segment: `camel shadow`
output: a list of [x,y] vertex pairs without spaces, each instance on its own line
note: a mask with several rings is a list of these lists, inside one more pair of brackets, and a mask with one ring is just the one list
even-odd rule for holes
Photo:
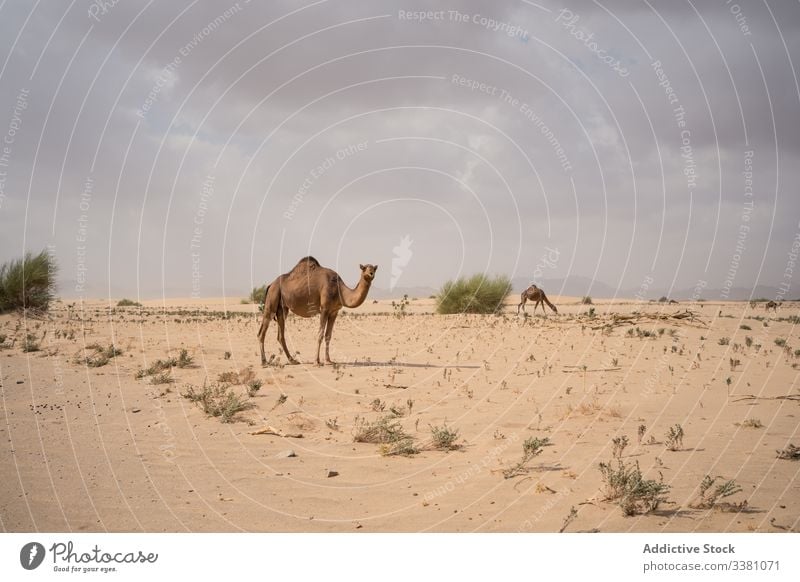
[[479,369],[481,365],[463,364],[452,364],[448,365],[430,364],[407,362],[393,360],[393,361],[350,362],[339,362],[335,365],[343,367],[393,367],[422,368],[439,369],[454,368]]

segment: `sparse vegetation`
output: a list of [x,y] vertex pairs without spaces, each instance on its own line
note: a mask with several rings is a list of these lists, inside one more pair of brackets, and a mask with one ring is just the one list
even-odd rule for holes
[[562,523],[562,527],[560,528],[559,533],[563,533],[570,524],[577,518],[578,512],[574,506],[571,506],[570,511],[564,519]]
[[353,434],[354,441],[362,443],[384,444],[397,442],[412,437],[406,434],[398,421],[391,417],[385,416],[373,422],[368,422],[365,418],[357,417],[355,423]]
[[504,470],[502,475],[507,479],[523,474],[528,472],[529,468],[525,465],[542,452],[544,447],[550,444],[549,438],[545,437],[546,438],[529,437],[523,444],[523,454],[521,459],[513,466]]
[[790,443],[785,449],[780,450],[776,450],[777,456],[779,459],[790,460],[800,460],[800,447],[796,446]]
[[381,444],[381,454],[385,456],[410,456],[420,452],[420,448],[415,444],[412,436],[406,433],[400,423],[390,414],[370,423],[364,418],[356,417],[353,432],[354,442]]
[[109,363],[111,359],[124,353],[112,344],[104,348],[99,344],[89,344],[84,350],[90,354],[85,356],[76,358],[76,363],[80,364],[84,364],[89,367],[102,367]]
[[645,424],[640,424],[637,430],[638,444],[641,444],[643,438],[646,432],[647,428]]
[[410,437],[391,443],[382,445],[380,449],[383,456],[412,456],[419,453],[420,451],[419,447],[415,444],[412,437]]
[[670,427],[666,435],[665,442],[667,449],[671,451],[679,451],[683,446],[684,431],[680,424],[675,424],[674,426]]
[[34,334],[28,333],[23,343],[22,348],[22,352],[27,353],[32,352],[36,352],[40,350],[40,346]]
[[625,516],[649,513],[657,509],[659,505],[667,500],[666,495],[670,487],[661,480],[657,481],[643,478],[638,462],[631,464],[625,464],[622,460],[618,460],[616,467],[611,463],[600,463],[599,467],[605,488],[605,500],[610,501],[616,501]]
[[190,385],[185,392],[180,395],[202,407],[203,412],[210,416],[220,418],[221,422],[226,423],[234,422],[236,415],[240,412],[253,408],[254,405],[241,396],[235,393],[227,384],[216,384],[208,386],[204,383],[203,388],[199,391]]
[[175,382],[169,371],[163,371],[151,377],[151,384],[156,385],[167,384]]
[[748,331],[753,329],[748,325],[742,323],[739,327],[739,329],[743,330],[747,330]]
[[458,430],[451,429],[445,424],[441,426],[430,425],[430,427],[432,438],[432,447],[436,449],[445,450],[454,450],[460,448],[460,445],[456,444],[459,434]]
[[181,349],[178,356],[176,364],[178,368],[185,368],[189,367],[193,365],[193,357],[189,355],[188,351],[185,349]]
[[760,420],[756,418],[749,418],[742,422],[740,426],[744,428],[748,428],[759,429],[765,427]]
[[404,318],[407,314],[406,309],[410,302],[407,294],[397,302],[393,300],[391,303],[394,313],[395,317],[400,318]]
[[262,381],[258,379],[251,379],[247,384],[247,392],[248,396],[252,398],[256,395],[263,385]]
[[171,369],[178,366],[178,359],[173,357],[169,357],[164,360],[159,359],[154,362],[147,368],[141,369],[137,372],[135,377],[138,379],[148,376],[152,376],[164,371],[171,371]]
[[581,304],[586,305],[592,305],[593,303],[591,296],[583,296],[581,300]]
[[728,337],[722,337],[718,340],[718,344],[722,346],[726,346],[730,344],[730,338]]
[[786,339],[782,338],[776,338],[774,341],[775,345],[779,347],[783,347],[786,346]]
[[504,301],[511,291],[512,286],[508,277],[501,275],[491,278],[483,274],[476,274],[471,277],[448,281],[441,289],[437,297],[437,312],[441,314],[475,313],[482,314],[496,314],[502,311]]
[[[742,489],[733,479],[725,481],[714,487],[715,483],[723,478],[719,476],[712,478],[707,474],[701,482],[698,498],[689,506],[698,509],[710,509],[718,506],[720,500],[733,495],[742,491]],[[746,503],[746,501],[730,507],[741,509]]]
[[0,313],[20,309],[24,309],[43,312],[48,310],[54,298],[56,284],[55,279],[58,268],[54,258],[44,249],[37,255],[26,253],[24,258],[10,261],[0,266]]
[[628,446],[629,442],[627,435],[622,435],[612,439],[613,446],[613,450],[612,455],[617,459],[621,458],[625,448]]

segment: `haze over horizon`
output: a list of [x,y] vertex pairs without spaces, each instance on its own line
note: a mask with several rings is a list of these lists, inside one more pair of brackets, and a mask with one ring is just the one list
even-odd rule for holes
[[795,65],[800,57],[800,4],[789,3],[602,2],[397,2],[235,2],[113,3],[81,0],[68,5],[6,1],[0,12],[0,263],[49,247],[60,265],[58,295],[71,298],[237,295],[288,270],[308,253],[355,285],[359,263],[379,264],[375,289],[436,288],[450,278],[482,272],[524,280],[592,280],[617,290],[643,290],[646,297],[700,288],[718,293],[706,299],[725,299],[734,289],[771,290],[784,299],[800,297],[800,195],[800,85]]

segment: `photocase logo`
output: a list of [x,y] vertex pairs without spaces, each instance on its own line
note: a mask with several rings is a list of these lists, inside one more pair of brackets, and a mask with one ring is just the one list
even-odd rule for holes
[[393,247],[393,257],[391,265],[391,271],[390,290],[394,289],[404,269],[408,264],[413,254],[411,250],[411,246],[414,242],[410,239],[410,235],[405,235],[397,246]]
[[43,545],[37,542],[30,542],[23,546],[20,552],[20,562],[23,568],[27,570],[33,570],[40,566],[45,557],[45,549]]

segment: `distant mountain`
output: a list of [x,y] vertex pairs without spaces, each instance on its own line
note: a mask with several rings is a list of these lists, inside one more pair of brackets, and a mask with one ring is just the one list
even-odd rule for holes
[[[594,298],[606,298],[633,299],[640,290],[636,288],[617,289],[607,283],[582,276],[570,276],[566,278],[544,279],[533,281],[519,276],[512,280],[512,294],[519,294],[533,282],[545,290],[548,295],[563,295],[577,297],[588,295]],[[157,288],[151,287],[140,289],[138,295],[136,289],[118,287],[112,282],[110,291],[107,284],[87,283],[82,294],[85,298],[100,299],[109,297],[117,299],[122,297],[148,299],[187,297],[191,296],[191,290],[184,287]],[[726,297],[722,295],[722,290],[706,288],[701,290],[698,298],[714,301],[724,300],[741,301],[764,298],[775,300],[800,300],[800,289],[790,289],[788,294],[778,295],[778,287],[758,285],[754,288],[740,287],[732,287]],[[395,299],[407,294],[409,298],[427,298],[437,293],[437,289],[429,286],[409,286],[390,289],[374,287],[370,290],[369,297],[373,299]],[[200,297],[247,297],[251,291],[233,286],[223,289],[221,285],[204,285],[201,289]],[[665,296],[671,299],[684,300],[692,298],[695,293],[695,288],[683,288],[670,292],[665,288],[649,288],[642,299],[656,299]],[[57,295],[65,299],[76,299],[81,293],[75,291],[75,280],[63,279],[59,281]]]

